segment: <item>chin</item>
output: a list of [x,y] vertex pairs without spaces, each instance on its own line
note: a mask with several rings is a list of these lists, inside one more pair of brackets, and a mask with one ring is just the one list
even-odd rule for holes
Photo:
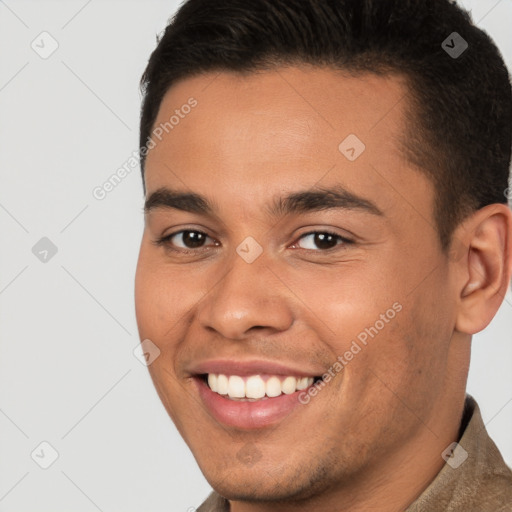
[[281,475],[276,474],[279,470],[276,465],[259,465],[252,468],[244,468],[239,465],[231,465],[220,472],[218,466],[209,471],[201,467],[203,474],[213,489],[222,496],[229,500],[234,501],[261,503],[272,503],[276,506],[280,503],[306,503],[312,498],[325,492],[330,486],[327,472],[320,469],[309,468],[311,472],[307,474],[300,470],[290,474],[282,473],[283,465],[281,465]]

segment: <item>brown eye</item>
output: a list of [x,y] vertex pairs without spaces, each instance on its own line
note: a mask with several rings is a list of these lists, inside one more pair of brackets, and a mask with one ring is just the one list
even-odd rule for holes
[[351,243],[351,241],[339,235],[328,232],[322,232],[318,231],[305,234],[300,237],[298,245],[301,249],[316,250],[328,250],[345,243]]
[[193,248],[202,247],[207,237],[204,233],[192,231],[183,231],[181,234],[182,241],[186,248]]
[[173,249],[180,250],[198,249],[203,247],[207,239],[214,240],[206,234],[200,231],[194,230],[181,230],[181,231],[170,234],[157,241],[157,245],[165,245]]

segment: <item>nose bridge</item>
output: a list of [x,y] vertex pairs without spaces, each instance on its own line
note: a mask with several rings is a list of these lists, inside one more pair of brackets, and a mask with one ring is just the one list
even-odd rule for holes
[[[242,243],[238,248],[237,253],[232,256],[222,273],[222,277],[199,305],[198,318],[202,328],[212,328],[225,338],[242,339],[252,327],[261,327],[280,331],[288,329],[293,321],[291,307],[283,286],[268,267],[269,263],[264,254],[260,254],[256,259],[246,258],[243,250],[248,248]],[[249,252],[252,250],[249,245]]]

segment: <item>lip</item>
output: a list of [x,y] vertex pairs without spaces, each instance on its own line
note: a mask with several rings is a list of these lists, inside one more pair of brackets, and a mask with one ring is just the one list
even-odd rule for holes
[[277,363],[273,361],[255,360],[240,361],[223,359],[218,359],[201,362],[187,371],[193,376],[212,373],[217,374],[244,376],[256,375],[260,374],[303,377],[315,377],[320,376],[324,373],[324,369],[312,369],[310,372],[304,371],[304,366],[302,369]]
[[284,394],[277,397],[252,402],[248,401],[237,401],[226,398],[212,391],[202,378],[194,375],[193,380],[196,385],[200,397],[205,407],[218,422],[226,426],[240,429],[249,430],[259,429],[277,424],[291,414],[299,406],[305,407],[298,400],[299,394],[306,392],[309,388],[288,395]]

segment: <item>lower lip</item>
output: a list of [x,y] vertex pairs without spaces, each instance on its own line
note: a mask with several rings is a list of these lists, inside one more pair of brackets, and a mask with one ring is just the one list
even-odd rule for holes
[[289,395],[283,394],[277,397],[254,401],[245,401],[233,400],[224,397],[212,391],[202,378],[198,377],[194,377],[198,390],[200,396],[207,409],[218,422],[225,425],[241,429],[256,429],[274,425],[290,415],[295,408],[302,405],[298,399],[299,394],[307,390],[297,391]]

